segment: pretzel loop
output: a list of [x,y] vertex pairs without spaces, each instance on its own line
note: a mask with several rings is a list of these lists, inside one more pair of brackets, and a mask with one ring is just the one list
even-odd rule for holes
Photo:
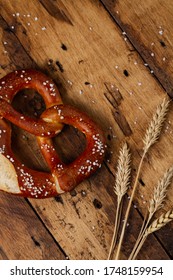
[[26,130],[32,134],[36,135],[52,137],[61,131],[63,125],[57,124],[59,123],[54,124],[46,123],[39,119],[34,119],[19,113],[10,105],[14,97],[20,90],[29,88],[34,89],[42,96],[44,101],[47,108],[57,104],[62,104],[62,100],[60,96],[59,92],[56,86],[51,79],[42,73],[35,70],[19,70],[14,72],[10,73],[0,80],[0,115],[14,124],[25,130]]
[[[32,70],[23,70],[8,75],[4,78],[0,80],[0,115],[2,119],[0,119],[0,189],[13,194],[34,198],[42,198],[54,196],[58,194],[72,190],[75,186],[88,177],[100,167],[104,157],[105,151],[105,140],[101,130],[87,115],[72,107],[63,104],[58,91],[53,82],[40,72]],[[3,119],[5,119],[28,131],[36,136],[41,151],[50,169],[50,173],[37,171],[28,168],[16,158],[11,149],[11,125]],[[82,154],[71,163],[67,165],[62,162],[55,150],[51,138],[61,131],[64,124],[73,126],[86,135],[86,147]],[[10,104],[15,94],[21,89],[26,88],[35,88],[42,96],[46,105],[46,109],[37,121],[33,119],[22,115],[15,111]],[[52,95],[52,88],[55,89]]]

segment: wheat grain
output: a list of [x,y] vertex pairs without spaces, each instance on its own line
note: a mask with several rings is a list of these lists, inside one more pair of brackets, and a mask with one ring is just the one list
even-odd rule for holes
[[162,207],[163,203],[164,200],[166,195],[167,189],[170,184],[173,177],[173,167],[170,167],[165,173],[163,177],[158,183],[158,184],[154,190],[153,198],[149,201],[149,207],[148,209],[151,217],[157,210],[158,210]]
[[144,146],[144,153],[146,153],[151,146],[157,141],[161,131],[168,109],[170,101],[169,100],[167,96],[159,106],[158,106],[156,111],[152,118],[143,140]]

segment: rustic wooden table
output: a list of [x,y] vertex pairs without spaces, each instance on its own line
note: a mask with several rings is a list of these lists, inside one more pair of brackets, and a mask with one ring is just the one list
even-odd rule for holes
[[[0,192],[0,259],[106,259],[112,238],[116,207],[116,197],[113,190],[118,153],[120,147],[124,141],[128,142],[132,153],[133,181],[140,158],[143,145],[142,140],[149,122],[156,108],[166,95],[173,96],[173,73],[172,69],[173,45],[173,4],[171,0],[148,0],[142,1],[134,0],[113,1],[109,0],[56,0],[22,0],[0,0],[0,52],[1,56],[0,65],[0,78],[15,69],[34,68],[39,69],[53,78],[59,89],[64,103],[73,105],[88,113],[88,115],[100,124],[107,139],[107,153],[102,167],[91,177],[82,183],[73,191],[58,197],[41,200],[19,198],[5,193]],[[134,208],[132,209],[121,255],[121,259],[126,259],[132,248],[140,228],[148,200],[151,198],[154,187],[165,170],[173,164],[172,152],[173,142],[173,108],[171,103],[166,123],[159,141],[151,150],[143,165],[138,187],[134,200]],[[173,259],[173,222],[169,224],[148,238],[138,255],[138,259]],[[12,145],[14,150],[28,166],[36,168],[45,168],[38,148],[33,138],[28,134],[18,129],[13,127]],[[62,157],[67,160],[72,160],[84,147],[83,136],[71,127],[66,127],[62,133],[57,138],[56,144],[61,147]],[[23,94],[17,96],[17,106],[34,115],[40,108],[33,92],[28,98],[27,104],[23,100]],[[170,186],[162,213],[173,207],[173,187]]]

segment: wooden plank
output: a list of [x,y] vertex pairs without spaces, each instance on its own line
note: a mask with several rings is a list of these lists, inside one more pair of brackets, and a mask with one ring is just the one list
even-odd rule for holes
[[12,197],[6,194],[1,193],[0,198],[0,259],[9,259],[14,260],[29,259],[65,259],[65,256],[55,241],[51,236],[37,216],[24,199],[16,197]]
[[151,0],[144,1],[139,5],[139,0],[129,1],[131,0],[119,1],[101,0],[109,12],[121,28],[123,33],[131,42],[135,48],[140,54],[147,65],[149,71],[153,73],[171,97],[173,97],[173,93],[172,70],[172,52],[173,40],[171,34],[173,22],[173,8],[172,1],[170,0],[159,1],[155,0],[151,1]]
[[[107,138],[108,149],[105,162],[101,169],[88,180],[80,184],[73,192],[60,197],[43,200],[37,200],[31,199],[30,202],[52,235],[63,249],[70,259],[106,259],[112,237],[115,212],[115,197],[113,191],[115,168],[118,150],[122,142],[128,140],[133,154],[133,179],[139,162],[142,146],[142,137],[150,119],[156,107],[163,99],[166,94],[163,89],[148,71],[140,57],[128,40],[125,40],[119,29],[110,18],[101,4],[97,1],[76,1],[75,5],[70,1],[23,1],[21,5],[19,0],[13,2],[3,0],[1,13],[3,22],[1,29],[1,45],[2,59],[1,76],[16,68],[23,68],[22,61],[27,58],[25,67],[36,67],[49,74],[55,81],[59,87],[64,102],[74,105],[87,113],[102,126]],[[169,122],[165,128],[160,142],[152,150],[144,165],[141,177],[146,187],[139,186],[135,201],[138,211],[134,210],[129,223],[134,225],[128,230],[127,238],[124,247],[122,258],[127,258],[138,231],[141,220],[139,213],[144,214],[146,206],[145,202],[151,197],[153,187],[166,168],[172,164],[172,126],[173,114],[171,109],[168,118]],[[140,259],[169,259],[173,246],[167,247],[167,253],[155,237],[149,239],[139,256]],[[69,159],[76,155],[75,143],[78,147],[83,145],[83,139],[74,129],[68,129],[57,140],[58,146],[66,140],[66,146],[61,153],[67,152],[66,157]],[[24,139],[17,142],[18,147],[25,147],[27,159],[34,165],[37,163],[31,161],[34,154],[27,145]],[[169,189],[169,199],[165,204],[165,209],[170,209],[173,192]],[[37,164],[43,168],[43,164],[39,160]],[[23,50],[20,57],[18,49]],[[36,146],[32,143],[32,148],[37,150]],[[4,28],[4,24],[8,24],[8,28]],[[138,225],[134,221],[139,221]],[[152,253],[150,249],[152,243]]]
[[[116,22],[120,27],[125,40],[130,40],[135,49],[137,50],[144,61],[144,64],[152,75],[156,78],[171,97],[173,97],[172,85],[172,61],[171,59],[173,55],[172,50],[173,42],[171,34],[173,23],[173,8],[172,1],[153,1],[147,0],[139,4],[138,0],[131,1],[127,0],[123,1],[117,1],[101,0],[105,7]],[[158,231],[158,236],[166,246],[167,250],[171,246],[167,237],[167,229],[162,229],[161,235]],[[173,252],[171,248],[171,256]]]

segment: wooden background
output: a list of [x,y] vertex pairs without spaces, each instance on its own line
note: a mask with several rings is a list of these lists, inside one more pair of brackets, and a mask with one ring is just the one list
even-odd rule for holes
[[[0,78],[15,69],[32,68],[39,69],[53,78],[58,86],[64,103],[73,105],[88,113],[90,117],[101,125],[107,139],[107,153],[102,167],[89,179],[77,186],[74,191],[55,198],[39,200],[20,198],[0,192],[0,259],[106,259],[111,241],[116,208],[116,198],[113,191],[114,180],[118,152],[121,145],[124,141],[128,142],[133,156],[132,165],[133,170],[132,179],[133,181],[141,155],[143,136],[153,113],[166,95],[173,96],[173,35],[173,4],[171,0],[147,0],[143,1],[135,0],[109,0],[58,0],[12,0],[0,0]],[[167,121],[160,140],[151,150],[143,166],[138,188],[134,201],[134,207],[131,212],[121,258],[126,259],[130,252],[140,228],[147,203],[158,180],[173,163],[172,153],[173,141],[173,107],[171,103]],[[137,259],[173,259],[173,222],[164,228],[148,238]],[[46,169],[34,138],[13,126],[13,136],[12,141],[13,149],[29,167]],[[84,147],[84,139],[76,130],[67,126],[56,141],[64,160],[69,161],[78,155]],[[16,97],[16,106],[31,115],[39,113],[41,107],[39,97],[32,92],[23,104],[23,93]],[[173,207],[173,184],[169,189],[163,212]]]

